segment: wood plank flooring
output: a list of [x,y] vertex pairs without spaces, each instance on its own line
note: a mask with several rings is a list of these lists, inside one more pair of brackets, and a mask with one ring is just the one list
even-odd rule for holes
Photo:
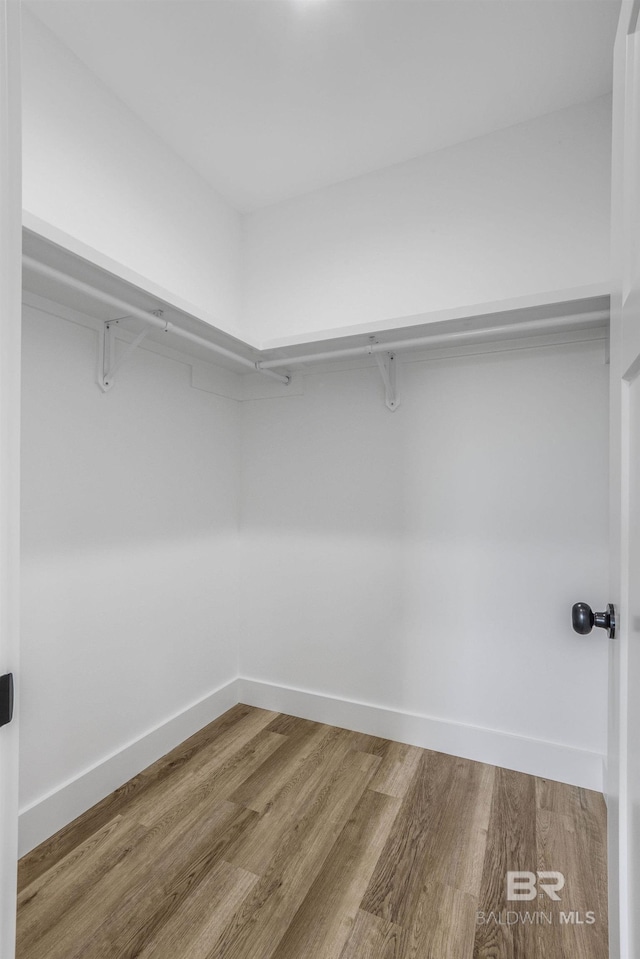
[[[20,860],[17,959],[328,959],[607,959],[606,818],[601,794],[265,710],[239,704]],[[507,870],[537,875],[536,897],[529,900],[507,900]],[[538,872],[562,873],[566,884],[555,892],[558,879]]]

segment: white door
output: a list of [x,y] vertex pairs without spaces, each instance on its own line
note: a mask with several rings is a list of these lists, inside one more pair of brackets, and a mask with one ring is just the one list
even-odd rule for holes
[[[19,454],[21,273],[21,234],[20,59],[19,3],[15,0],[0,0],[0,675],[17,672],[19,646],[18,627],[19,595]],[[12,959],[15,950],[16,874],[18,808],[18,748],[17,725],[15,720],[0,727],[0,959]]]
[[618,636],[610,645],[609,719],[610,723],[607,784],[609,819],[609,879],[611,935],[611,959],[633,959],[640,956],[640,36],[638,21],[640,0],[624,0],[616,42],[614,86],[613,251],[614,282],[611,317],[611,383],[612,599],[619,611]]

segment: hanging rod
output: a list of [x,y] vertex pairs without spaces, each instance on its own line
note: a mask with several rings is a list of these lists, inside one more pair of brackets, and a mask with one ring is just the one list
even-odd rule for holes
[[256,364],[257,368],[265,372],[297,363],[306,363],[370,355],[381,353],[395,353],[401,350],[429,347],[435,345],[451,344],[488,336],[508,336],[514,333],[531,332],[542,332],[551,328],[553,333],[562,328],[580,324],[581,328],[601,325],[605,321],[609,319],[609,310],[601,310],[562,318],[530,320],[514,324],[424,336],[415,338],[385,342],[374,342],[361,346],[331,350],[319,353],[262,361]]
[[259,364],[226,348],[213,343],[198,335],[168,323],[162,318],[144,310],[133,306],[120,299],[27,256],[23,256],[23,265],[42,276],[52,279],[76,291],[89,296],[127,316],[135,317],[143,320],[151,326],[167,331],[181,338],[194,343],[252,370],[257,371],[284,384],[289,384],[290,376],[261,368]]

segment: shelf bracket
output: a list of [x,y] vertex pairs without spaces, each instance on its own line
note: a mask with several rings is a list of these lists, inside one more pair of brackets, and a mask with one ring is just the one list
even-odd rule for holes
[[[99,386],[103,392],[108,392],[114,384],[116,372],[146,337],[152,327],[145,327],[116,359],[116,331],[120,321],[119,319],[104,321],[102,334],[99,338],[98,379]],[[162,316],[162,310],[156,310],[153,315]],[[169,331],[171,324],[167,323],[164,331]]]
[[373,354],[381,374],[385,390],[385,402],[388,409],[393,412],[397,409],[400,404],[400,398],[397,383],[397,367],[398,361],[395,353],[391,352],[383,354],[376,352]]

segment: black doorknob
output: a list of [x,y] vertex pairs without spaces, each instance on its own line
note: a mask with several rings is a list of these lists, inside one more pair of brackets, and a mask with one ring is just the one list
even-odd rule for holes
[[578,602],[572,608],[572,621],[573,629],[578,633],[582,635],[586,635],[591,632],[594,626],[600,627],[606,629],[610,639],[615,638],[615,609],[612,604],[608,604],[606,612],[593,612],[590,606],[586,603]]

